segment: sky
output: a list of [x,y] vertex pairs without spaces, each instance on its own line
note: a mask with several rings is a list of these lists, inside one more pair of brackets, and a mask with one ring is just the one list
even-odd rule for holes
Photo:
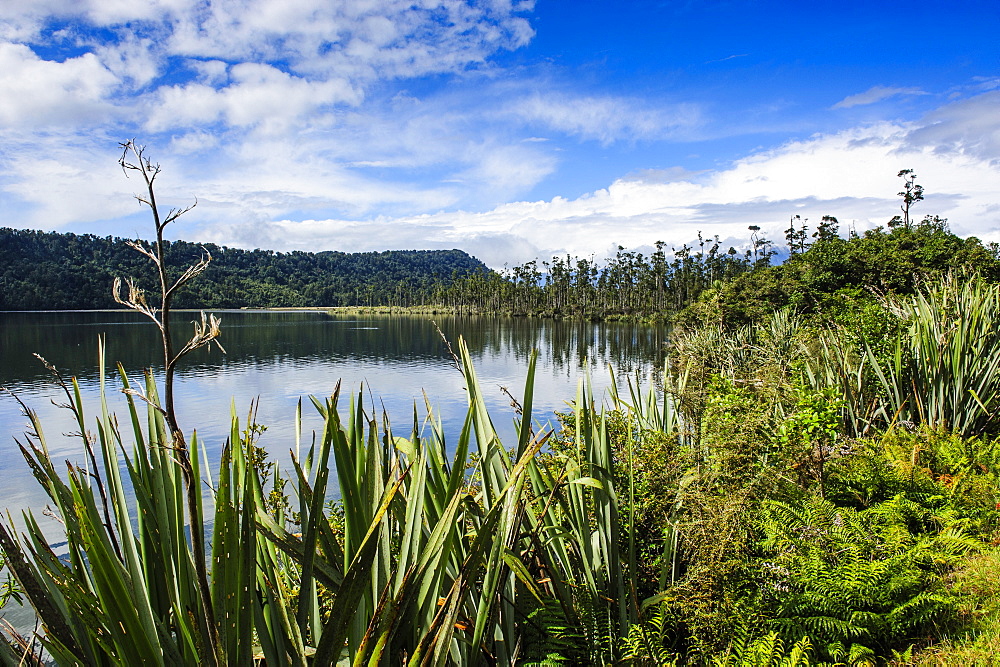
[[883,225],[899,211],[902,169],[913,169],[926,194],[912,214],[945,216],[956,233],[1000,242],[1000,2],[991,1],[794,3],[759,0],[652,1],[544,0],[0,0],[0,226],[136,238],[153,234],[150,216],[133,197],[142,187],[119,168],[120,142],[134,138],[161,167],[156,196],[164,209],[198,204],[168,228],[167,237],[246,248],[356,251],[461,248],[495,268],[565,254],[602,259],[621,246],[642,251],[661,240],[673,247],[718,235],[724,246],[745,247],[751,224],[778,243],[794,214],[814,225],[826,214],[839,218],[842,233]]

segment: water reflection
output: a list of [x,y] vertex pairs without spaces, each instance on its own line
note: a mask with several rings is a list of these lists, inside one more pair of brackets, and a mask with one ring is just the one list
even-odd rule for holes
[[[177,376],[178,414],[181,425],[206,443],[210,461],[216,461],[228,434],[230,405],[245,415],[252,400],[259,398],[258,421],[268,427],[260,443],[276,456],[284,458],[293,447],[295,402],[306,395],[328,395],[341,379],[346,393],[365,387],[380,414],[383,408],[396,420],[396,429],[407,432],[415,402],[422,411],[425,391],[449,432],[457,432],[464,416],[466,399],[462,375],[449,365],[450,358],[434,322],[454,345],[462,335],[467,342],[500,434],[512,438],[514,416],[500,385],[521,394],[528,357],[533,349],[540,350],[535,392],[536,418],[543,421],[572,398],[584,366],[589,367],[599,388],[608,385],[604,368],[609,362],[623,374],[653,368],[659,363],[665,331],[640,325],[444,316],[430,317],[377,316],[347,317],[314,312],[228,311],[222,313],[224,354],[214,349],[200,349],[181,363]],[[117,361],[135,381],[149,364],[157,376],[158,337],[154,325],[131,312],[48,312],[44,313],[0,313],[0,384],[16,392],[43,419],[51,450],[59,456],[79,457],[79,440],[60,436],[76,429],[68,410],[59,410],[50,402],[63,400],[44,367],[31,354],[38,351],[68,376],[78,376],[92,424],[98,408],[97,336],[106,335],[109,375]],[[15,401],[5,395],[0,398],[0,468],[8,481],[0,491],[1,505],[14,511],[45,504],[13,440],[24,431],[27,423]],[[306,442],[321,423],[308,403],[304,407]],[[125,404],[110,376],[112,407],[124,425]],[[176,313],[177,328],[186,334],[197,313]]]
[[[452,342],[464,336],[474,356],[505,356],[513,362],[525,362],[531,350],[538,348],[546,362],[571,372],[579,369],[587,356],[629,369],[656,361],[663,339],[662,329],[628,324],[603,324],[511,318],[369,316],[362,318],[309,312],[227,311],[222,312],[224,356],[216,350],[202,349],[185,359],[183,369],[188,372],[214,371],[236,365],[287,359],[312,360],[446,360],[446,352],[433,321]],[[90,312],[0,313],[0,349],[5,350],[0,368],[0,384],[20,383],[48,378],[46,371],[30,354],[37,351],[69,375],[90,379],[96,376],[93,351],[99,334],[107,335],[107,359],[121,362],[127,368],[141,368],[155,361],[159,344],[155,327],[137,313],[117,312]],[[197,313],[181,312],[174,317],[178,343],[182,341]]]

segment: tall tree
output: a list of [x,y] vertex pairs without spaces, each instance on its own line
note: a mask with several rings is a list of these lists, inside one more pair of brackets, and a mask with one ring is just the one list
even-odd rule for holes
[[898,177],[904,178],[904,189],[897,194],[904,200],[900,207],[904,216],[895,216],[888,223],[890,227],[895,227],[901,224],[908,229],[911,225],[910,210],[913,204],[924,199],[923,191],[923,187],[915,182],[917,177],[913,169],[903,169],[898,173]]

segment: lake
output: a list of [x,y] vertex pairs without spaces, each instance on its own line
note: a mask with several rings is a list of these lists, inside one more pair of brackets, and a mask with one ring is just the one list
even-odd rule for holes
[[[574,397],[579,379],[588,368],[599,392],[609,385],[608,364],[621,376],[638,372],[645,375],[662,364],[665,329],[634,324],[449,316],[351,316],[299,311],[221,311],[224,353],[216,349],[199,349],[180,363],[175,380],[178,421],[187,434],[196,429],[214,467],[229,432],[230,404],[244,417],[253,401],[258,400],[257,421],[267,427],[259,443],[282,463],[294,447],[295,403],[310,395],[327,396],[341,380],[344,394],[364,390],[369,410],[374,399],[380,416],[383,404],[399,434],[409,434],[414,405],[424,414],[424,392],[453,442],[464,419],[466,404],[463,376],[453,367],[435,323],[457,350],[460,336],[466,340],[497,430],[506,442],[514,442],[513,411],[500,386],[521,397],[531,349],[540,351],[535,384],[535,419],[545,424]],[[80,439],[61,435],[77,429],[69,411],[51,404],[66,401],[47,370],[31,353],[40,353],[66,377],[78,377],[91,425],[99,412],[97,352],[98,336],[105,336],[111,407],[123,419],[127,414],[113,365],[120,361],[132,379],[141,380],[143,369],[150,366],[160,378],[159,341],[155,326],[138,314],[124,311],[0,313],[0,383],[41,416],[50,449],[57,457],[82,462]],[[17,401],[3,393],[0,397],[0,470],[5,478],[0,490],[0,506],[17,517],[25,507],[39,512],[48,499],[32,477],[15,443],[28,427]],[[308,400],[303,401],[304,444],[323,423]],[[176,313],[176,329],[187,335],[197,313]]]

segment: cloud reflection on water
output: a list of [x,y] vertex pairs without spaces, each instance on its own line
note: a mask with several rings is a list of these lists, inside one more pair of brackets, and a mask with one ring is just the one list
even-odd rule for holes
[[[450,437],[455,437],[465,416],[466,400],[463,376],[450,366],[447,352],[429,317],[332,317],[324,313],[238,312],[222,312],[224,354],[200,350],[182,363],[177,375],[178,417],[183,429],[196,430],[211,463],[216,461],[228,435],[231,404],[244,420],[252,401],[258,400],[257,422],[268,426],[259,443],[281,462],[294,447],[295,404],[303,398],[303,447],[323,424],[307,396],[328,396],[341,380],[343,397],[364,390],[367,411],[387,412],[397,433],[409,434],[414,406],[424,418],[424,391]],[[658,364],[665,333],[660,329],[630,325],[438,316],[434,318],[452,343],[465,336],[496,426],[502,437],[514,438],[513,411],[500,386],[522,395],[528,356],[533,348],[540,350],[535,385],[535,418],[545,423],[573,397],[584,367],[589,368],[599,392],[608,386],[608,362],[624,373],[649,370]],[[61,435],[77,430],[71,414],[51,403],[66,401],[30,352],[40,351],[67,375],[77,375],[92,425],[97,416],[99,391],[96,344],[98,334],[107,335],[109,401],[124,430],[128,428],[126,407],[112,364],[120,359],[133,383],[141,381],[143,369],[157,356],[155,330],[131,313],[0,313],[0,342],[5,351],[0,368],[0,380],[41,416],[51,453],[76,460],[81,452],[79,440]],[[13,442],[28,426],[14,399],[0,397],[0,467],[8,481],[0,495],[4,506],[17,515],[21,508],[42,508],[46,500]],[[178,313],[178,326],[186,332],[191,313]]]

